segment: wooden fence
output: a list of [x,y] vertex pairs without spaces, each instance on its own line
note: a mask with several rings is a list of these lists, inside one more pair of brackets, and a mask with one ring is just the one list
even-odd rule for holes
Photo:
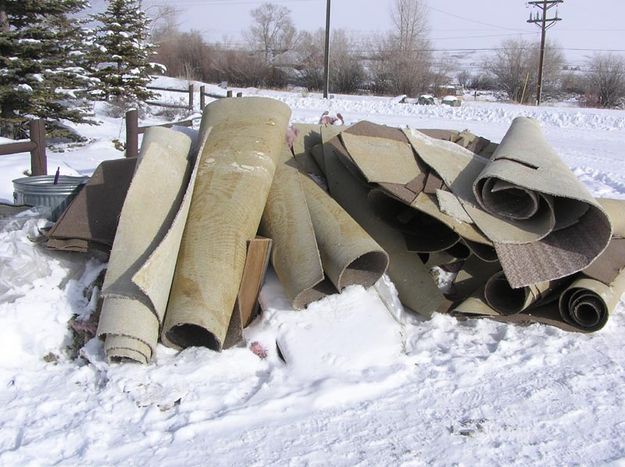
[[[146,129],[155,126],[169,127],[174,126],[193,126],[193,121],[202,117],[197,117],[184,120],[153,125],[143,126],[139,126],[138,119],[138,111],[133,109],[125,113],[126,127],[126,157],[137,157],[139,152],[139,146],[138,141],[139,135],[144,133]],[[165,107],[172,107],[193,109],[193,84],[189,84],[189,91],[160,87],[149,87],[149,89],[189,93],[189,106],[172,105],[161,103],[156,104],[152,102],[146,102],[150,105],[159,105]],[[228,90],[225,96],[206,92],[206,88],[203,84],[199,89],[200,93],[200,110],[203,110],[206,105],[206,97],[218,99],[226,97],[227,98],[233,97],[233,90]],[[236,97],[243,97],[243,92],[237,92]]]
[[12,143],[0,144],[0,156],[25,152],[30,152],[31,156],[31,175],[47,175],[46,137],[45,130],[45,124],[43,120],[37,119],[29,121],[30,133],[30,141],[19,141]]
[[[47,175],[46,135],[44,121],[40,119],[35,119],[29,121],[30,141],[19,141],[12,143],[0,144],[0,156],[26,152],[31,152],[31,175]],[[173,122],[140,127],[138,123],[138,110],[131,110],[126,113],[126,157],[137,157],[139,151],[138,136],[151,126],[159,126],[170,127],[175,125],[182,126],[192,126],[194,120],[199,119],[199,117]],[[187,90],[152,86],[147,87],[153,90],[184,93],[188,95],[188,105],[170,104],[153,101],[148,101],[147,104],[156,106],[176,108],[184,108],[193,111],[194,101],[194,85],[190,83]],[[225,96],[206,92],[206,88],[203,84],[200,88],[200,107],[201,111],[206,105],[206,97],[215,98],[233,97],[233,90],[228,90]],[[235,97],[242,97],[242,92],[238,92]]]
[[155,101],[145,101],[148,105],[164,107],[171,108],[180,108],[184,109],[193,110],[194,104],[194,86],[191,82],[186,89],[170,88],[154,86],[147,86],[146,85],[147,89],[161,91],[182,93],[187,94],[188,98],[188,105],[175,104]]
[[[205,90],[206,88],[203,84],[200,88],[200,110],[203,110],[206,105],[206,97],[218,99],[226,97],[229,98],[233,97],[233,90],[227,90],[225,96],[220,94],[208,93]],[[242,97],[244,93],[238,92],[235,97]]]
[[[189,110],[193,110],[194,104],[194,84],[189,84],[187,89],[170,88],[155,86],[147,86],[147,89],[160,91],[184,93],[188,95],[188,105],[173,104],[155,101],[147,101],[146,103],[149,105],[172,108],[180,108]],[[206,92],[206,86],[202,85],[199,89],[200,105],[200,110],[203,110],[206,105],[206,97],[218,99],[226,97],[233,97],[234,95],[233,90],[227,90],[225,95]],[[244,93],[240,92],[236,92],[236,97],[242,97]]]
[[139,148],[138,139],[139,135],[144,133],[148,128],[156,126],[166,127],[179,126],[192,126],[194,120],[200,119],[202,117],[197,117],[184,120],[159,124],[144,126],[139,126],[138,121],[138,111],[134,109],[125,113],[126,125],[126,148],[125,157],[137,157],[139,153]]

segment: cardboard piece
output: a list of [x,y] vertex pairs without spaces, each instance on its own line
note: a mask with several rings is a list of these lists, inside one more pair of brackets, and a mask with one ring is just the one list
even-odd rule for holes
[[233,347],[241,341],[243,336],[243,329],[249,325],[258,314],[258,298],[264,279],[267,269],[271,252],[272,240],[265,238],[258,237],[249,241],[247,247],[246,260],[240,287],[238,293],[231,319],[226,336],[223,347],[228,348]]
[[46,247],[57,250],[85,252],[92,249],[109,253],[113,244],[121,210],[137,164],[137,158],[106,160],[98,166],[84,187],[72,201],[47,234],[48,238]]

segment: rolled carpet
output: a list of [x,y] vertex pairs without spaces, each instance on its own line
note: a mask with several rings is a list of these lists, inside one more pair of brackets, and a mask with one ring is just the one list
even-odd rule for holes
[[190,174],[188,157],[191,141],[186,135],[166,128],[151,128],[146,132],[136,170],[124,202],[103,287],[103,304],[97,334],[105,337],[105,352],[109,360],[127,359],[147,364],[152,358],[158,339],[160,325],[163,319],[175,264],[180,237],[186,216],[182,208]]
[[316,237],[324,270],[329,279],[338,291],[350,285],[361,285],[365,287],[371,287],[384,274],[388,266],[389,259],[387,254],[377,242],[335,201],[311,179],[302,176],[302,182]]
[[382,247],[389,257],[388,274],[396,287],[401,301],[403,305],[422,315],[429,316],[443,304],[443,297],[426,268],[417,254],[407,250],[404,238],[401,232],[390,225],[383,219],[369,197],[369,186],[355,176],[339,158],[346,157],[346,151],[339,138],[335,137],[324,143],[324,167],[331,195],[354,220]]
[[486,286],[477,291],[469,298],[456,305],[452,311],[453,314],[469,316],[485,316],[504,322],[528,324],[536,322],[555,326],[567,331],[592,332],[599,330],[606,324],[610,315],[615,309],[625,289],[625,263],[622,258],[625,250],[625,239],[613,238],[604,253],[588,269],[562,280],[516,289],[512,288],[501,273],[497,273],[487,281]]
[[222,350],[242,277],[246,255],[247,241],[255,237],[284,142],[290,111],[289,106],[272,99],[251,97],[249,98],[224,99],[211,103],[205,108],[201,126],[201,135],[210,129],[211,133],[199,155],[200,161],[189,213],[182,239],[161,338],[166,345],[176,348],[192,346],[205,346],[215,350]]
[[271,259],[274,270],[293,306],[297,309],[305,308],[308,304],[334,292],[333,286],[326,281],[313,226],[302,184],[303,176],[287,163],[292,157],[285,145],[283,156],[274,177],[260,225],[260,234],[273,240]]
[[261,223],[261,234],[273,239],[272,265],[294,308],[300,309],[328,294],[336,293],[349,285],[358,284],[370,288],[382,275],[388,266],[388,257],[382,249],[330,196],[308,177],[302,175],[291,166],[295,161],[287,150],[276,172]]
[[433,139],[414,131],[405,132],[419,156],[438,173],[458,199],[469,216],[486,236],[493,242],[507,279],[513,289],[565,277],[582,270],[595,260],[607,246],[612,232],[611,225],[605,211],[555,153],[546,141],[537,122],[520,116],[514,121],[490,160],[481,157],[452,143]]

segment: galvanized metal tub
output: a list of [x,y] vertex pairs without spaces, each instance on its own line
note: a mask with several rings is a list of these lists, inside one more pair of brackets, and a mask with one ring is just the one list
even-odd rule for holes
[[90,177],[84,176],[59,176],[56,185],[54,182],[55,176],[46,175],[44,176],[34,176],[21,178],[13,180],[14,190],[14,204],[23,204],[50,209],[49,220],[56,221],[61,214]]

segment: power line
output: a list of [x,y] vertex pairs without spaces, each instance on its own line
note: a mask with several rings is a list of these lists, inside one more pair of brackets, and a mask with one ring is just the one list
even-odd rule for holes
[[462,16],[443,10],[430,6],[428,6],[429,9],[455,18],[464,20],[465,21],[474,23],[499,29],[514,31],[524,31],[516,28],[510,28],[490,23],[480,21],[469,18]]
[[485,35],[467,36],[445,37],[434,37],[430,40],[446,40],[463,39],[486,38],[498,37],[511,36],[523,36],[540,34],[537,32],[528,33],[513,33],[499,34]]

